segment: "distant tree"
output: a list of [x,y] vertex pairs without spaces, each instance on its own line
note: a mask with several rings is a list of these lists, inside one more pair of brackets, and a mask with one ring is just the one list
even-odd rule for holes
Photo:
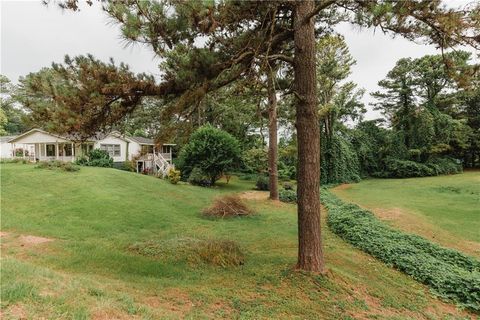
[[460,151],[464,160],[464,165],[467,167],[480,167],[480,73],[477,77],[470,88],[458,92],[457,96],[458,102],[451,112],[449,112],[454,118],[462,121],[471,129],[468,136],[468,145],[465,149]]
[[16,88],[10,81],[6,76],[0,75],[0,104],[2,111],[2,126],[4,135],[13,135],[21,133],[25,131],[28,127],[27,120],[27,116],[24,111],[21,107],[16,101],[14,97]]
[[8,135],[7,134],[7,130],[6,132],[5,127],[8,122],[7,118],[3,109],[0,109],[0,136]]
[[181,150],[178,161],[178,165],[183,175],[188,176],[194,169],[201,170],[209,179],[211,186],[225,173],[233,168],[238,162],[240,158],[240,147],[238,141],[232,136],[226,132],[209,125],[205,125],[195,131],[190,138],[188,143]]
[[268,154],[264,147],[260,148],[255,148],[249,149],[244,152],[242,156],[242,161],[245,168],[248,172],[252,173],[261,174],[265,174],[268,170]]
[[406,148],[411,153],[416,155],[414,160],[426,161],[429,156],[451,153],[468,148],[468,139],[471,130],[461,118],[455,119],[456,115],[454,110],[458,110],[462,100],[459,95],[463,86],[469,88],[474,87],[474,68],[469,63],[471,54],[464,51],[457,51],[441,55],[429,55],[415,59],[401,59],[379,84],[382,90],[372,94],[378,101],[373,105],[386,116],[392,128],[401,134]]
[[322,183],[345,182],[350,181],[358,178],[359,172],[354,163],[356,163],[355,155],[350,143],[346,140],[344,135],[337,134],[337,130],[342,130],[346,122],[360,120],[366,111],[361,99],[365,90],[358,89],[356,84],[347,80],[351,73],[351,68],[356,62],[351,55],[342,36],[328,35],[320,38],[317,44],[317,86],[318,112],[320,124],[321,143]]

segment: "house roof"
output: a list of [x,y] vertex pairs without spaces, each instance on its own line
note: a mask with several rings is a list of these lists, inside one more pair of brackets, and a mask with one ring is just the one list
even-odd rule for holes
[[[100,131],[95,133],[91,136],[89,137],[84,141],[88,141],[90,142],[102,140],[109,136],[112,136],[120,139],[124,141],[128,141],[122,135],[119,131],[113,131],[109,133],[105,133]],[[66,139],[74,141],[80,140],[78,136],[74,134],[70,134],[65,136],[65,140]]]
[[149,145],[154,145],[154,140],[150,138],[147,138],[139,136],[128,136],[126,137],[140,144]]
[[[112,136],[120,139],[126,141],[130,140],[142,145],[154,145],[155,143],[153,139],[139,136],[123,136],[119,131],[113,131],[109,133],[97,132],[85,141],[95,141],[102,140],[109,136]],[[65,135],[63,136],[51,133],[38,128],[34,128],[26,132],[17,136],[8,136],[0,137],[0,142],[7,142],[12,143],[34,132],[39,132],[58,138],[65,140],[72,141],[77,141],[79,137],[74,134]],[[169,146],[173,146],[176,144],[162,144]]]
[[[9,140],[7,140],[10,144],[30,134],[35,132],[39,132],[61,139],[70,141],[74,141],[78,140],[78,136],[71,134],[62,136],[48,132],[38,128],[34,128],[26,132],[17,136],[11,136]],[[109,133],[98,132],[85,140],[88,141],[96,141],[105,139],[108,136],[113,136],[124,141],[128,141],[123,137],[122,137],[121,133],[117,131],[113,131]]]
[[2,143],[7,142],[15,138],[17,136],[0,136],[0,142]]
[[30,130],[25,132],[24,133],[17,136],[15,136],[9,140],[7,141],[10,143],[14,142],[22,138],[23,137],[27,136],[34,132],[39,132],[62,139],[67,140],[68,140],[68,138],[53,134],[37,128],[34,128]]

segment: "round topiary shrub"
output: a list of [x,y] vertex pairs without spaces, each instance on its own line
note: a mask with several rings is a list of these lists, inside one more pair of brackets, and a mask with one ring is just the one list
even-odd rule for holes
[[206,125],[196,130],[191,136],[188,144],[183,147],[178,158],[178,166],[185,176],[190,176],[196,167],[199,171],[209,179],[209,185],[213,185],[225,172],[227,172],[240,162],[240,149],[239,142],[232,136],[228,133],[210,125]]

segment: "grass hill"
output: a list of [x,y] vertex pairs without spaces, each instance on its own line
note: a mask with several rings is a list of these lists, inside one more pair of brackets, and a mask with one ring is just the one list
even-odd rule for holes
[[[1,268],[2,318],[103,319],[203,319],[207,318],[250,319],[466,319],[469,314],[437,299],[421,284],[352,247],[333,234],[324,226],[323,233],[328,269],[328,275],[323,277],[292,271],[296,260],[297,240],[296,210],[294,205],[272,202],[250,192],[245,195],[257,214],[243,218],[214,220],[204,218],[200,213],[216,196],[226,193],[241,193],[252,189],[253,183],[237,180],[209,189],[184,185],[173,185],[155,178],[112,169],[83,167],[78,173],[36,169],[33,165],[3,164],[1,174],[2,243]],[[241,255],[242,264],[235,266],[209,263],[208,255],[214,255],[219,247],[228,259],[229,254]]]

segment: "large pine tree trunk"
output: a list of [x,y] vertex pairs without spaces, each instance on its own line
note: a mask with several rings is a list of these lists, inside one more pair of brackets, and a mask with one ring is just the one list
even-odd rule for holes
[[312,19],[305,21],[308,14],[314,10],[314,1],[296,1],[294,21],[294,37],[295,51],[294,64],[295,78],[294,82],[297,95],[296,114],[296,121],[298,148],[298,186],[297,190],[298,202],[298,225],[299,247],[297,268],[303,270],[324,273],[325,267],[321,238],[320,213],[320,136],[318,118],[316,112],[316,80],[314,23]]
[[267,73],[267,81],[268,101],[269,131],[269,139],[268,160],[269,180],[270,200],[279,200],[278,187],[278,169],[277,165],[278,153],[277,128],[277,102],[274,78],[275,76],[273,71],[269,70]]

